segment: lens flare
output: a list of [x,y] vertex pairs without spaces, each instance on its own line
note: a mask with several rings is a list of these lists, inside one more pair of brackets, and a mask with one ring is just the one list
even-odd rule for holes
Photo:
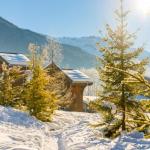
[[137,2],[137,7],[138,11],[142,12],[145,16],[150,15],[150,0],[137,0],[136,4]]

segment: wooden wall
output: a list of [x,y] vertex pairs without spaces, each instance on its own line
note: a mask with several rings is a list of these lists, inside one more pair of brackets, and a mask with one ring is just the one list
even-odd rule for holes
[[[62,90],[61,87],[59,88],[61,89],[62,93],[60,94],[62,94],[61,99],[62,101],[66,101],[68,103],[69,101],[69,106],[67,105],[68,106],[62,106],[63,108],[65,107],[66,110],[81,112],[83,112],[83,94],[84,88],[88,85],[84,83],[73,83],[73,82],[67,75],[63,73],[61,69],[56,66],[55,64],[52,64],[48,66],[45,69],[48,71],[49,75],[53,75],[54,74],[55,76],[55,73],[60,73],[64,74],[62,75],[63,77],[56,79],[60,82],[62,82],[63,81],[66,86],[65,85],[66,90],[64,91],[64,87],[62,87]],[[69,92],[67,97],[66,95],[67,94],[63,92],[68,92]]]
[[83,94],[84,88],[87,86],[85,84],[77,83],[75,84],[73,84],[71,88],[71,94],[72,92],[71,96],[71,100],[70,109],[72,111],[83,112]]

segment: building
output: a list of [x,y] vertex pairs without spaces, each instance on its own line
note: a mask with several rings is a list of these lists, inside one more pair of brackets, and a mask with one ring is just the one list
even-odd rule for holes
[[[67,88],[69,88],[71,92],[70,97],[66,97],[71,101],[70,107],[69,105],[69,110],[73,111],[77,111],[81,112],[84,111],[83,106],[83,92],[86,86],[89,86],[93,84],[93,83],[89,77],[83,73],[78,70],[70,69],[61,69],[55,64],[53,63],[49,65],[45,67],[45,68],[51,76],[52,71],[54,71],[61,72],[65,78],[64,82],[67,86]],[[20,66],[22,70],[26,70],[28,68],[29,62],[30,61],[25,55],[16,53],[4,53],[0,52],[0,72],[2,72],[2,64],[5,63],[10,67],[16,66]],[[22,81],[18,83],[22,83]],[[24,74],[24,71],[23,72]]]
[[86,86],[89,86],[93,84],[93,83],[89,77],[83,73],[78,70],[70,69],[61,69],[55,64],[51,64],[46,67],[45,68],[45,69],[50,70],[53,68],[54,69],[52,70],[59,71],[64,74],[64,75],[66,79],[66,84],[68,84],[68,87],[71,88],[70,101],[71,101],[70,108],[71,111],[76,111],[80,112],[84,111],[83,106],[83,92]]
[[29,63],[30,60],[24,55],[23,54],[13,53],[8,53],[0,52],[0,73],[2,70],[2,64],[4,63],[10,67],[17,66],[19,66],[23,68],[21,69],[26,69],[28,67]]

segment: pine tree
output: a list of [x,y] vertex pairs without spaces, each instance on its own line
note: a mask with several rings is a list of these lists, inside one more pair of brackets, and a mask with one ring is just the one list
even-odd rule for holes
[[149,100],[140,100],[138,103],[138,105],[141,107],[137,111],[131,114],[132,118],[131,117],[126,120],[131,123],[134,128],[138,131],[145,133],[145,137],[148,138],[150,138],[150,118],[148,114],[149,113],[150,105],[150,101],[149,103],[150,98],[150,84],[149,80],[142,75],[134,71],[135,72],[128,72],[114,68],[116,70],[123,72],[125,74],[129,75],[129,77],[124,79],[123,83],[133,88],[134,93],[138,93],[138,95],[142,95],[148,98],[149,98]]
[[22,102],[20,98],[22,90],[23,79],[23,75],[19,72],[21,72],[19,67],[14,67],[10,68],[5,64],[3,64],[2,67],[3,73],[1,74],[0,83],[0,105],[9,106],[18,107],[16,106],[21,106],[22,104]]
[[[100,67],[98,69],[99,74],[100,78],[102,84],[101,85],[103,90],[99,93],[100,99],[95,103],[95,107],[102,112],[104,121],[106,126],[105,136],[111,137],[112,136],[117,136],[122,131],[126,131],[130,129],[129,125],[126,121],[130,113],[139,109],[139,103],[135,99],[136,93],[133,92],[133,86],[132,88],[126,84],[123,83],[124,79],[128,77],[128,75],[114,69],[113,68],[117,68],[124,71],[135,71],[141,74],[143,74],[145,70],[144,67],[148,62],[147,58],[142,60],[143,61],[137,62],[136,60],[143,51],[143,47],[135,49],[131,47],[134,45],[135,34],[129,33],[127,29],[127,25],[126,18],[129,12],[124,11],[123,6],[123,0],[120,0],[121,4],[120,9],[115,11],[117,18],[118,23],[116,29],[112,29],[110,25],[106,25],[106,36],[102,40],[103,45],[101,42],[98,44],[100,52],[102,53],[102,57],[99,57],[98,59],[100,63]],[[109,65],[111,68],[107,68]]]
[[150,100],[150,85],[149,79],[145,78],[143,75],[136,72],[135,71],[131,73],[132,72],[122,70],[114,67],[107,66],[107,68],[111,69],[112,68],[117,71],[119,71],[129,76],[121,82],[129,86],[133,89],[133,93],[139,95],[145,96],[145,98],[149,98],[149,99],[146,100],[142,100],[134,102],[134,107],[132,108],[136,108],[136,111],[132,111],[132,113],[130,112],[126,112],[130,117],[127,118],[126,121],[126,122],[130,123],[130,130],[132,130],[133,129],[144,133],[146,138],[150,138],[150,118],[148,114],[149,114],[150,104],[149,100]]
[[48,86],[51,79],[50,78],[45,70],[43,69],[42,64],[42,59],[40,55],[36,54],[35,54],[38,47],[37,46],[33,44],[34,45],[30,45],[30,49],[32,52],[31,71],[32,78],[31,76],[31,78],[26,85],[26,87],[24,91],[24,98],[26,102],[28,109],[31,115],[32,115],[43,121],[51,121],[51,116],[54,112],[54,111],[57,107],[56,103],[57,99],[56,98],[55,93],[52,92],[48,90]]
[[13,92],[12,88],[13,90],[12,85],[12,81],[11,79],[9,70],[7,65],[3,64],[2,69],[3,67],[3,74],[1,75],[0,86],[0,105],[6,106],[10,106],[12,103],[13,99],[13,95],[12,90]]

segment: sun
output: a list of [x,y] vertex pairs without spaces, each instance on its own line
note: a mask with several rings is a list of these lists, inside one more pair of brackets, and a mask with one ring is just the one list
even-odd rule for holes
[[137,3],[137,7],[138,11],[142,12],[145,16],[150,15],[150,0],[137,0],[136,3]]

